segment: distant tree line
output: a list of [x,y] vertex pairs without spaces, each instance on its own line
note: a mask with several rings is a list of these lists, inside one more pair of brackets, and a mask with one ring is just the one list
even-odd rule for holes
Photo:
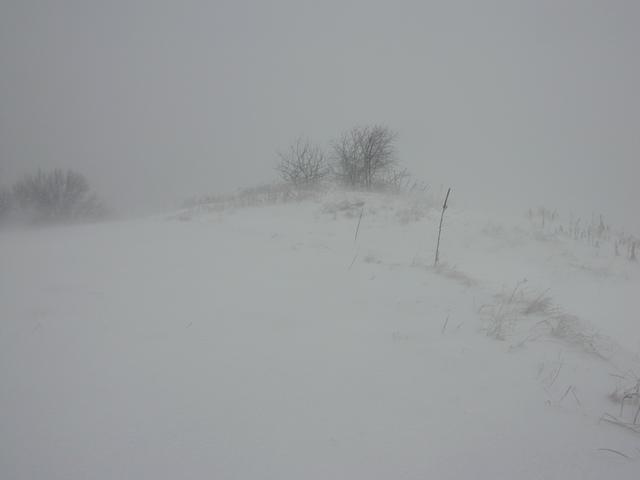
[[0,190],[0,221],[6,221],[12,218],[38,223],[96,220],[106,216],[106,208],[96,195],[92,193],[87,179],[81,174],[71,170],[55,169],[51,171],[38,170],[35,174],[26,175],[11,187]]
[[307,138],[301,137],[295,139],[286,151],[278,153],[279,159],[276,169],[284,181],[299,186],[312,186],[329,179],[350,187],[371,189],[376,188],[401,188],[410,176],[406,169],[399,168],[396,153],[397,133],[384,125],[355,127],[345,132],[330,144],[327,155],[322,148]]

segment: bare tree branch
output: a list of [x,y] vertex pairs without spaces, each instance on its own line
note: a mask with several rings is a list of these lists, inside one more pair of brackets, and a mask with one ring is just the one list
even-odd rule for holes
[[324,153],[320,147],[314,144],[308,139],[299,136],[286,152],[277,152],[280,160],[276,168],[283,180],[294,185],[309,185],[314,184],[323,179],[329,172]]

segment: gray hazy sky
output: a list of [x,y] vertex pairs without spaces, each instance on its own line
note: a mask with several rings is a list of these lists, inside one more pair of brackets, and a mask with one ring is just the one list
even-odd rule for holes
[[634,0],[444,1],[320,1],[0,0],[0,183],[6,184],[33,168],[73,167],[87,175],[97,191],[113,205],[138,209],[165,208],[190,195],[229,190],[274,178],[275,151],[302,133],[326,144],[343,130],[357,124],[384,123],[398,131],[400,160],[418,177],[435,186],[452,185],[458,203],[523,209],[543,204],[563,211],[600,212],[639,231],[640,163],[640,2]]

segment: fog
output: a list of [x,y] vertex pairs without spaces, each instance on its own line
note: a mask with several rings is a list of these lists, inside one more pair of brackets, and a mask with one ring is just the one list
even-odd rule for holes
[[[288,0],[0,0],[0,480],[169,479],[504,479],[553,478],[589,480],[637,478],[640,455],[640,188],[640,56],[640,1],[628,0],[470,0],[466,1]],[[395,156],[420,187],[408,193],[399,187]],[[337,150],[334,175],[316,146]]]
[[565,212],[601,213],[619,225],[640,231],[637,217],[640,137],[640,61],[636,53],[640,40],[640,3],[629,1],[469,1],[465,2],[293,1],[69,1],[2,0],[0,8],[0,182],[3,186],[35,168],[71,167],[85,174],[102,197],[121,212],[149,212],[169,208],[191,195],[225,191],[275,179],[276,151],[302,133],[325,145],[352,125],[382,123],[398,131],[398,156],[416,177],[425,181],[435,190],[451,184],[457,204],[517,210],[542,205]]

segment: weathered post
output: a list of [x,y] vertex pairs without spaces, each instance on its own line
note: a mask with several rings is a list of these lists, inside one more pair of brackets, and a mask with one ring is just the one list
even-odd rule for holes
[[444,213],[447,208],[447,204],[448,200],[451,190],[449,187],[442,207],[441,219],[440,220],[438,233],[437,244],[435,255],[434,266],[437,266],[439,259],[439,248],[442,228],[443,222]]

